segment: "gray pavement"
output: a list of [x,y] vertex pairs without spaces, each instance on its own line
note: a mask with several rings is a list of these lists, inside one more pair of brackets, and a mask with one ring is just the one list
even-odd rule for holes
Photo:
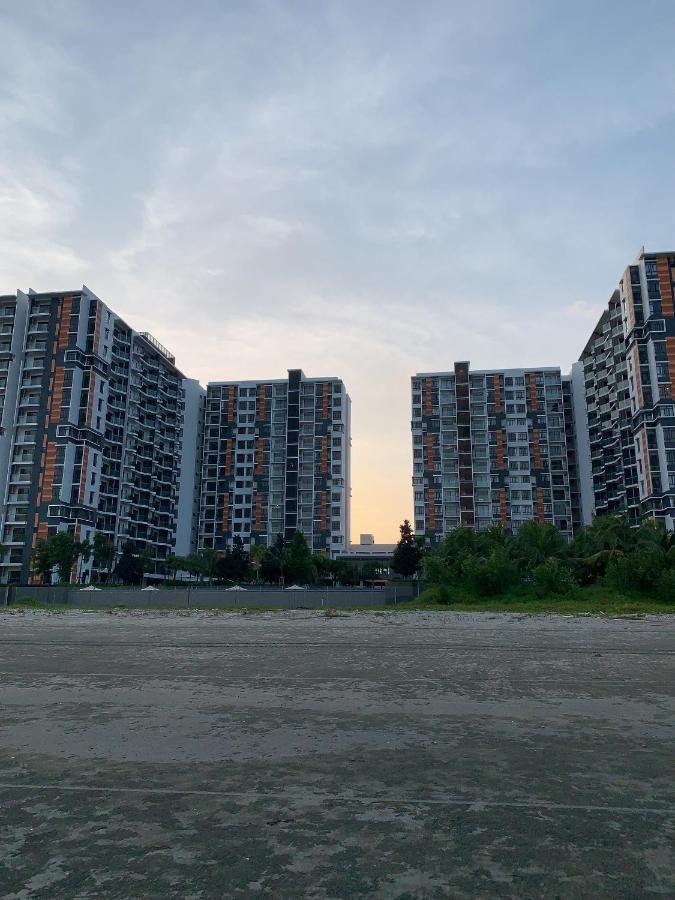
[[0,613],[0,896],[6,900],[39,897],[285,897],[340,898],[492,897],[607,898],[666,896],[673,894],[673,706],[674,618],[602,619],[454,613],[357,614],[336,618],[300,611],[257,615],[128,613]]

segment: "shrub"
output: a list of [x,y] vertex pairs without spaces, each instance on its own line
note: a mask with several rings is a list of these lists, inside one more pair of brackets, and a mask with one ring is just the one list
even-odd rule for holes
[[575,589],[576,585],[569,567],[560,560],[555,558],[549,558],[535,568],[532,574],[532,588],[537,597],[541,598],[551,595],[568,595]]
[[655,596],[658,601],[667,604],[675,605],[675,571],[671,570],[666,570],[661,573],[656,584]]
[[580,557],[570,556],[568,563],[575,582],[582,586],[588,586],[597,582],[603,575],[605,564],[603,560],[595,557]]
[[420,597],[420,601],[424,603],[435,604],[449,604],[452,600],[452,595],[450,590],[447,586],[435,584],[424,590]]
[[495,547],[487,558],[474,556],[470,557],[463,562],[463,579],[468,587],[481,597],[497,596],[505,593],[519,581],[517,568],[503,548]]
[[609,585],[621,589],[630,589],[646,593],[653,591],[656,587],[664,571],[665,556],[663,549],[657,546],[647,546],[624,555],[616,555],[608,562],[606,580]]
[[510,546],[510,555],[524,572],[532,572],[537,566],[542,564],[552,557],[560,558],[566,553],[566,544],[559,531],[551,524],[541,524],[535,520],[524,522],[512,540]]

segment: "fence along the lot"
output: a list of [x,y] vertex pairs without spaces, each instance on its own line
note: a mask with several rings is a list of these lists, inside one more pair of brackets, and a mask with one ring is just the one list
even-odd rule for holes
[[416,592],[412,583],[390,584],[385,588],[336,588],[284,589],[247,587],[241,591],[201,586],[160,589],[150,591],[137,588],[103,588],[95,591],[67,585],[39,586],[8,586],[0,590],[0,603],[5,605],[30,600],[45,604],[63,604],[75,607],[104,608],[119,606],[134,608],[167,607],[194,608],[242,608],[257,607],[286,608],[318,608],[367,606],[374,607],[394,604],[412,599]]

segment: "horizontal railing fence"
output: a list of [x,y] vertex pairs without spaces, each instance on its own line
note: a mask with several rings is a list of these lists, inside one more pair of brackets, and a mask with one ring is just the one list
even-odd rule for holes
[[163,588],[150,591],[137,588],[103,588],[93,591],[65,585],[41,586],[9,586],[1,589],[0,604],[9,605],[33,600],[42,604],[57,604],[93,608],[127,607],[132,608],[172,607],[185,608],[234,608],[267,607],[276,608],[320,608],[362,606],[374,607],[394,604],[412,599],[416,594],[415,585],[403,583],[382,588],[326,588],[286,589],[253,586],[238,590],[199,586],[179,588]]

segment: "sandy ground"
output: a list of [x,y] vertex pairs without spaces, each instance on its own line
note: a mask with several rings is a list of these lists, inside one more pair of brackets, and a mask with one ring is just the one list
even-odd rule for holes
[[673,705],[675,617],[604,619],[457,613],[353,614],[333,619],[298,611],[266,614],[0,613],[0,895],[6,900],[39,897],[311,897],[315,898],[636,897],[673,895]]

